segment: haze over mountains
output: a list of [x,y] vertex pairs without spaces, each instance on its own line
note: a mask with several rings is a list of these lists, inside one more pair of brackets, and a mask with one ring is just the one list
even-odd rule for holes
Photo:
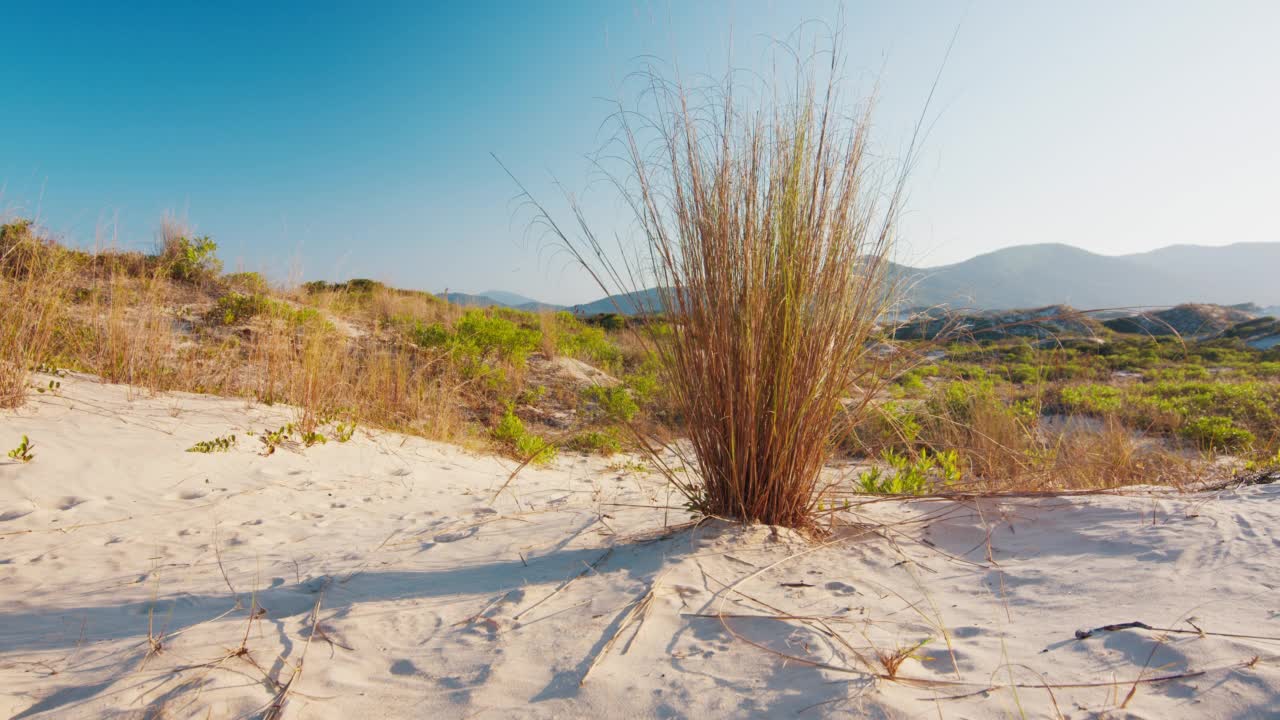
[[[1038,244],[1017,246],[984,254],[959,263],[930,268],[893,265],[893,274],[903,284],[905,306],[927,307],[939,305],[994,310],[1065,304],[1081,309],[1173,305],[1189,302],[1230,305],[1251,302],[1263,306],[1280,306],[1280,242],[1266,243],[1239,243],[1220,247],[1175,245],[1144,253],[1116,256],[1101,255],[1063,244]],[[652,289],[564,308],[582,314],[616,312],[633,313],[640,306],[653,306]],[[450,301],[481,305],[502,305],[527,309],[554,308],[527,297],[498,290],[472,296],[450,293]]]

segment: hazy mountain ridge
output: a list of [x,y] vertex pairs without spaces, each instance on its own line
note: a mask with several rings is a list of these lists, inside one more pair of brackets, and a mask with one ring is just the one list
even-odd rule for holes
[[[1031,244],[1002,249],[953,264],[925,269],[893,263],[890,273],[902,291],[902,305],[910,307],[946,306],[987,310],[1025,309],[1061,304],[1087,310],[1110,308],[1172,306],[1187,303],[1230,305],[1255,302],[1268,315],[1280,310],[1280,243],[1239,243],[1225,246],[1176,245],[1138,254],[1106,256],[1063,244]],[[449,301],[472,306],[504,306],[527,310],[569,310],[580,315],[620,312],[633,315],[640,308],[657,308],[657,291],[650,289],[605,297],[588,303],[566,306],[543,303],[518,294],[495,290],[476,295],[449,293]]]
[[1280,243],[1242,243],[1218,247],[1179,245],[1133,255],[1105,256],[1062,244],[1023,245],[995,251],[956,264],[924,269],[896,266],[896,277],[904,284],[906,303],[915,306],[947,305],[988,309],[1013,309],[1065,303],[1083,309],[1136,306],[1161,306],[1192,302],[1228,305],[1250,302],[1265,306],[1280,304],[1280,283],[1275,282],[1280,263]]

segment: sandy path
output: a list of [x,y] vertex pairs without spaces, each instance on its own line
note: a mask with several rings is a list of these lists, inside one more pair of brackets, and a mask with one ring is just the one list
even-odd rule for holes
[[[1267,717],[1280,709],[1279,641],[1124,629],[1077,640],[1074,631],[1120,622],[1280,638],[1279,484],[1207,496],[1097,497],[981,503],[875,503],[821,547],[767,528],[702,527],[663,532],[686,515],[656,508],[668,500],[658,478],[613,467],[619,461],[564,457],[551,468],[526,470],[496,503],[489,503],[512,463],[386,432],[262,457],[247,430],[273,429],[292,419],[288,410],[200,396],[133,397],[125,388],[67,377],[60,396],[41,396],[19,411],[0,412],[0,442],[6,451],[25,432],[37,446],[32,464],[0,463],[0,715],[18,717],[260,717],[305,656],[304,670],[291,687],[284,717],[824,717],[1096,717]],[[865,673],[881,654],[927,641],[899,674],[935,684],[888,682]],[[229,433],[241,438],[231,453],[184,453],[193,443]],[[704,617],[719,612],[738,615],[792,614],[814,620]]]

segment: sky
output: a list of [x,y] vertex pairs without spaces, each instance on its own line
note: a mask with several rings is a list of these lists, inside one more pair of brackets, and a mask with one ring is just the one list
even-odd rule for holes
[[471,292],[500,289],[555,303],[587,302],[603,295],[586,274],[529,229],[514,183],[494,155],[536,196],[557,208],[558,185],[580,194],[597,231],[606,235],[630,225],[617,202],[594,183],[588,156],[607,138],[602,126],[644,56],[678,64],[682,76],[768,67],[771,43],[809,21],[842,22],[845,94],[853,100],[877,86],[876,149],[887,158],[900,157],[940,68],[942,78],[926,117],[930,130],[910,176],[898,260],[921,266],[941,265],[1020,243],[1062,242],[1105,254],[1140,252],[1172,244],[1280,241],[1280,41],[1280,2],[901,0],[829,2],[825,0],[476,2],[118,3],[8,0],[1,9],[0,214],[36,218],[49,232],[72,245],[149,249],[166,212],[215,239],[226,266],[294,280],[370,277],[404,287]]

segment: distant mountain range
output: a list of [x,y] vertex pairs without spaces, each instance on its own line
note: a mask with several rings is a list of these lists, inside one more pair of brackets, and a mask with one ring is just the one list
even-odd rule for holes
[[915,306],[945,305],[986,309],[1007,309],[1066,304],[1082,309],[1136,306],[1162,306],[1190,302],[1229,305],[1251,302],[1264,306],[1280,304],[1280,243],[1242,243],[1218,247],[1176,245],[1144,253],[1108,257],[1063,244],[1023,245],[992,252],[955,264],[925,269],[895,266],[896,276],[902,280],[907,304]]
[[[984,254],[959,263],[929,269],[893,264],[892,277],[901,285],[903,305],[914,307],[944,306],[993,310],[1018,309],[1063,304],[1086,310],[1139,306],[1170,306],[1189,302],[1227,305],[1254,303],[1273,311],[1280,307],[1280,243],[1239,243],[1220,247],[1177,245],[1139,254],[1104,256],[1064,244],[1038,244],[1017,246]],[[450,292],[449,301],[465,305],[504,306],[525,309],[565,309],[584,315],[614,312],[635,313],[637,306],[654,307],[657,292],[651,289],[567,307],[547,304],[513,293],[491,290],[476,296]]]

